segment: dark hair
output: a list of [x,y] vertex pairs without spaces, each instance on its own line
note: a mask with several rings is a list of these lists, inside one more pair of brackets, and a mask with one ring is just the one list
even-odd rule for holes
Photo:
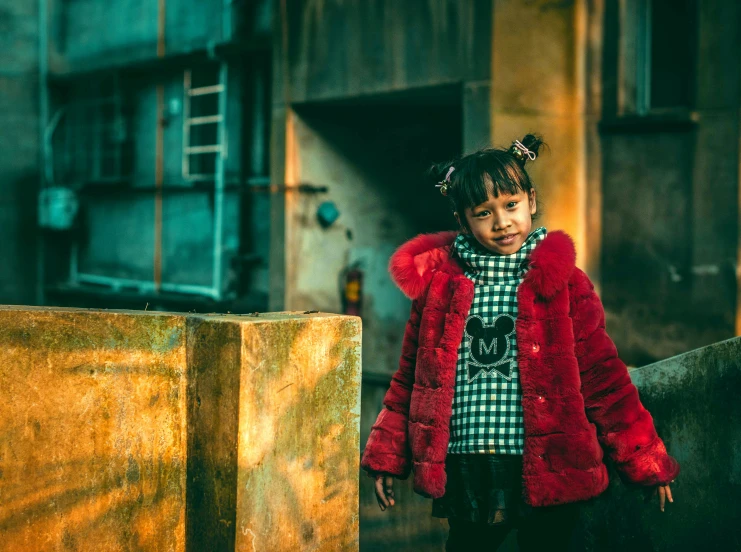
[[[530,190],[535,188],[525,169],[525,164],[530,161],[528,155],[519,155],[514,143],[508,148],[486,148],[457,158],[451,161],[434,165],[428,171],[428,177],[436,183],[443,181],[450,168],[454,166],[446,192],[453,211],[459,213],[461,224],[466,226],[465,209],[474,207],[486,201],[490,192],[497,198],[501,193],[512,194],[523,192],[529,196]],[[540,136],[533,134],[528,134],[519,141],[526,148],[537,155],[541,146],[547,147]],[[537,210],[533,220],[539,217],[541,211]]]

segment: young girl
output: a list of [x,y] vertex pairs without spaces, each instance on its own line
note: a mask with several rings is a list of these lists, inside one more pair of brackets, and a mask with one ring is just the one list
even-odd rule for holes
[[415,492],[433,499],[433,516],[448,518],[450,529],[446,550],[496,550],[511,528],[516,527],[519,550],[566,549],[578,516],[579,504],[602,493],[608,487],[608,473],[602,457],[605,448],[623,480],[659,494],[662,512],[666,498],[673,502],[669,485],[680,471],[677,461],[669,456],[605,328],[604,311],[591,281],[575,264],[575,244],[565,232],[532,226],[537,214],[536,192],[524,166],[535,159],[542,141],[529,134],[508,149],[485,149],[439,168],[441,193],[449,198],[461,231],[421,235],[399,247],[389,264],[393,280],[413,302],[405,332],[400,362],[364,451],[361,466],[376,478],[376,493],[381,510],[394,505],[393,478],[405,478],[413,471]]

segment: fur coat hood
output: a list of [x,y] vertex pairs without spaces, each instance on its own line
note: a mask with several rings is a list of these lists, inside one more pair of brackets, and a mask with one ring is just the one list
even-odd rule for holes
[[[653,425],[653,419],[640,402],[638,392],[605,329],[604,310],[588,276],[575,265],[576,251],[572,237],[557,229],[549,232],[530,254],[530,267],[517,290],[518,313],[516,327],[525,435],[523,455],[523,498],[532,506],[543,506],[589,499],[605,491],[609,482],[602,452],[609,454],[623,481],[646,486],[669,483],[679,472],[679,465],[666,450]],[[360,465],[371,474],[386,473],[403,479],[413,472],[415,492],[433,498],[443,496],[447,477],[445,470],[458,350],[474,294],[474,284],[465,275],[451,247],[458,232],[419,235],[402,245],[390,258],[389,269],[392,279],[413,303],[406,327],[398,367],[383,401],[384,407],[371,430]]]

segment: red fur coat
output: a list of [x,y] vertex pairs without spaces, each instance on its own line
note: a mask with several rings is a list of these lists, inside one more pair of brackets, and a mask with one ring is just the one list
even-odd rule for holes
[[[640,402],[638,392],[605,329],[603,306],[586,274],[575,266],[575,245],[564,231],[552,231],[532,250],[530,268],[517,290],[518,310],[516,330],[525,432],[523,459],[523,497],[532,506],[544,506],[589,499],[602,493],[609,483],[602,450],[607,451],[624,481],[647,486],[669,483],[679,472],[678,462],[668,454],[655,429],[651,415]],[[458,349],[475,289],[450,251],[456,232],[420,235],[401,246],[392,257],[389,265],[393,280],[413,302],[405,332],[399,367],[384,398],[384,406],[370,433],[361,464],[370,473],[384,472],[405,479],[413,468],[415,492],[432,498],[443,496],[446,482],[445,467]]]

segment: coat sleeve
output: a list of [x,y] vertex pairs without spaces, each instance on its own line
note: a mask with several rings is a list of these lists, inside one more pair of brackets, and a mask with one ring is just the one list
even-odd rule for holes
[[584,272],[575,267],[570,286],[570,310],[574,328],[575,350],[581,376],[581,390],[584,400],[587,417],[597,428],[599,441],[610,456],[623,482],[646,486],[670,483],[680,471],[678,462],[667,453],[664,443],[658,436],[653,423],[653,418],[640,402],[637,388],[632,382],[625,364],[619,359],[616,347],[606,332],[604,309],[592,283]]
[[371,430],[361,462],[361,467],[371,474],[384,473],[404,479],[409,475],[411,467],[411,454],[408,442],[408,426],[409,408],[414,378],[422,306],[419,299],[415,299],[412,304],[411,313],[405,329],[399,366],[391,381],[390,387],[383,400],[383,408]]

